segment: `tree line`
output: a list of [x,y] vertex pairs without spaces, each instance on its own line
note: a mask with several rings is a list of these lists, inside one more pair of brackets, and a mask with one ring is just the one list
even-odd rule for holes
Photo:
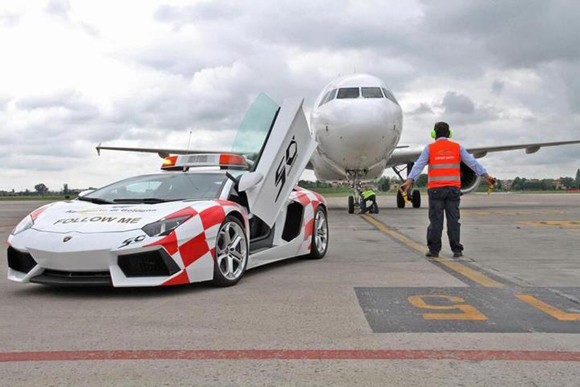
[[26,189],[22,191],[17,191],[13,189],[10,191],[0,190],[0,197],[14,196],[19,197],[26,197],[31,196],[35,197],[40,196],[42,197],[47,196],[76,196],[82,190],[76,189],[69,189],[67,184],[63,185],[62,189],[51,191],[47,185],[43,183],[39,183],[34,186],[34,190]]
[[[580,169],[578,169],[575,177],[567,177],[536,179],[521,177],[516,177],[513,179],[504,179],[498,180],[495,189],[508,191],[539,190],[580,189]],[[298,183],[302,187],[315,190],[320,188],[327,189],[349,187],[348,183],[332,183],[316,181],[315,182],[302,180]],[[389,191],[393,185],[400,185],[400,180],[396,177],[388,177],[384,176],[371,182],[377,190],[385,192]],[[428,180],[427,174],[421,174],[415,183],[416,188],[426,188]],[[483,184],[480,188],[485,191],[486,187]]]
[[[516,191],[529,190],[547,190],[570,189],[580,189],[580,169],[578,169],[575,178],[571,177],[561,177],[557,179],[550,178],[542,179],[531,179],[518,176],[513,179],[508,179],[498,180],[496,190]],[[36,196],[59,195],[74,195],[79,194],[80,190],[69,189],[67,184],[64,184],[62,189],[57,191],[50,191],[48,187],[43,183],[39,183],[34,186],[34,191],[28,190],[17,192],[15,190],[9,191],[0,191],[0,196]],[[334,183],[315,181],[300,180],[299,185],[304,188],[317,190],[321,188],[325,190],[339,189],[344,188],[345,190],[350,189],[348,183]],[[390,190],[393,185],[400,185],[399,178],[384,176],[372,182],[372,185],[379,191],[386,192]],[[414,185],[419,188],[426,188],[428,179],[427,174],[421,174]]]

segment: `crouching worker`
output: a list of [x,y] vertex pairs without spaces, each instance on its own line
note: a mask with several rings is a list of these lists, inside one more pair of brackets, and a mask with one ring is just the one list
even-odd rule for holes
[[[361,198],[361,209],[360,213],[363,214],[367,212],[372,213],[378,213],[378,206],[376,202],[376,195],[374,191],[367,185],[360,194]],[[367,201],[371,204],[367,206]]]

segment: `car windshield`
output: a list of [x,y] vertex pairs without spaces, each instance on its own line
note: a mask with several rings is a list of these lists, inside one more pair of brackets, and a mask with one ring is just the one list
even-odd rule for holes
[[222,173],[190,173],[178,172],[176,173],[163,173],[133,177],[109,185],[79,198],[80,200],[89,201],[99,204],[114,203],[148,203],[152,204],[170,201],[185,200],[204,200],[217,198],[226,179],[226,175]]

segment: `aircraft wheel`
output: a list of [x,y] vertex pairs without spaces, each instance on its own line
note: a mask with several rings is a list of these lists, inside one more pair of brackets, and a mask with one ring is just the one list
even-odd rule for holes
[[354,198],[353,196],[349,196],[348,199],[348,212],[349,214],[353,214],[354,212]]
[[413,206],[413,208],[419,208],[421,205],[421,198],[420,191],[415,189],[415,190],[412,191],[412,199],[411,199]]
[[404,208],[405,206],[405,200],[400,190],[398,190],[397,193],[397,207],[400,208]]

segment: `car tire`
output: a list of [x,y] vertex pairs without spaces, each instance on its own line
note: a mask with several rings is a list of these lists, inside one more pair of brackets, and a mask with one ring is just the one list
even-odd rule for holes
[[329,236],[329,231],[327,213],[323,206],[318,206],[313,219],[313,230],[311,238],[311,249],[310,254],[307,256],[312,259],[322,259],[326,254],[328,248]]
[[247,237],[242,223],[235,216],[227,216],[220,227],[216,238],[213,285],[221,287],[226,287],[235,285],[243,277],[248,263],[249,249]]

